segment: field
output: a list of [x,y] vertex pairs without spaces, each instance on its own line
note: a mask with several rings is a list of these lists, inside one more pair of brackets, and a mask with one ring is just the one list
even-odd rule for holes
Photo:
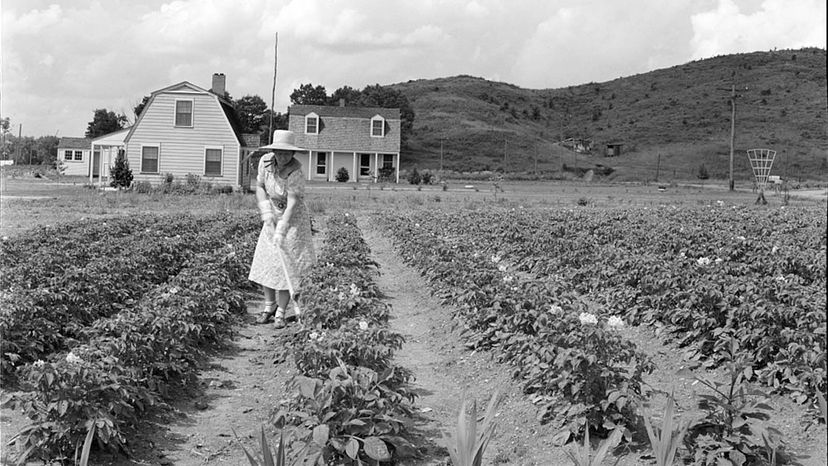
[[[2,428],[4,462],[31,447],[32,457],[71,457],[90,431],[96,440],[92,464],[243,464],[242,446],[256,452],[262,425],[272,446],[285,431],[291,457],[322,455],[331,463],[447,464],[461,399],[476,399],[483,409],[495,392],[502,398],[491,419],[496,427],[483,464],[568,464],[565,452],[581,444],[588,428],[594,449],[617,428],[624,439],[610,453],[623,465],[656,464],[643,419],[660,420],[673,399],[688,430],[679,453],[687,462],[749,464],[826,464],[826,427],[815,396],[825,392],[825,267],[826,225],[824,192],[768,195],[769,206],[756,205],[750,188],[730,193],[721,187],[632,184],[450,182],[445,189],[438,186],[312,184],[306,200],[313,215],[319,264],[302,285],[302,322],[281,331],[253,325],[251,317],[262,302],[244,278],[258,227],[253,195],[178,195],[99,192],[82,186],[24,177],[2,180],[3,395]],[[5,443],[25,427],[14,446]]]

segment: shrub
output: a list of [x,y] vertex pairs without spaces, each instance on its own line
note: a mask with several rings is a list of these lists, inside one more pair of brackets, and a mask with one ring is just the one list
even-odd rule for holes
[[421,183],[425,185],[431,185],[433,182],[433,174],[429,172],[423,172],[421,175]]
[[119,187],[129,187],[133,180],[133,175],[124,153],[119,151],[119,152],[116,158],[114,166],[110,170],[110,186],[118,188]]
[[337,182],[347,182],[350,178],[348,170],[344,167],[341,167],[337,172],[335,178]]
[[395,171],[394,167],[383,167],[378,170],[378,177],[377,182],[390,182],[395,181]]
[[419,185],[422,181],[421,177],[416,168],[414,168],[408,175],[407,180],[410,184],[415,185]]
[[187,173],[186,176],[186,183],[188,187],[195,189],[199,188],[199,187],[201,183],[201,177],[198,175],[191,173]]
[[709,178],[709,174],[707,169],[705,165],[702,163],[699,167],[698,169],[697,178],[703,180],[707,179]]

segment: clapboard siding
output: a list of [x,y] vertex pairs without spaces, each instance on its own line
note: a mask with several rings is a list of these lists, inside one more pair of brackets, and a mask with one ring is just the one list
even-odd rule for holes
[[[148,181],[154,184],[160,183],[165,173],[172,173],[176,179],[183,181],[187,174],[195,174],[212,183],[232,185],[238,184],[240,144],[216,96],[209,93],[181,92],[164,92],[155,95],[129,137],[127,148],[127,156],[136,181]],[[174,123],[175,115],[175,102],[180,99],[193,100],[193,127],[176,127]],[[141,173],[141,153],[143,145],[156,145],[160,147],[158,173]],[[209,148],[222,148],[222,176],[205,176],[205,149]]]

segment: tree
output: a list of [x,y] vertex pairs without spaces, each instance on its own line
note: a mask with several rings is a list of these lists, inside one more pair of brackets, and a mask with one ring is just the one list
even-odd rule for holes
[[362,95],[362,93],[358,90],[346,85],[333,92],[329,100],[329,105],[336,106],[340,105],[340,99],[344,100],[346,106],[351,105],[358,105]]
[[415,115],[406,96],[401,92],[386,86],[382,86],[376,84],[372,86],[366,86],[362,91],[362,95],[359,105],[369,107],[394,108],[399,108],[401,120],[401,132],[400,136],[401,142],[404,147],[413,128]]
[[150,96],[144,96],[142,100],[139,104],[134,107],[134,112],[136,121],[140,116],[148,102],[149,102]]
[[93,120],[89,122],[85,137],[90,138],[95,138],[124,128],[127,121],[127,116],[103,109],[96,109],[94,115]]
[[246,95],[234,102],[234,107],[239,119],[242,133],[252,133],[267,132],[269,125],[269,119],[270,113],[267,105],[261,97],[257,95]]
[[115,187],[129,187],[133,180],[133,175],[123,150],[118,152],[114,165],[110,170],[110,186]]
[[326,90],[323,86],[319,85],[315,87],[309,83],[307,84],[302,84],[299,88],[294,90],[290,95],[290,99],[293,104],[304,105],[328,105],[328,99]]

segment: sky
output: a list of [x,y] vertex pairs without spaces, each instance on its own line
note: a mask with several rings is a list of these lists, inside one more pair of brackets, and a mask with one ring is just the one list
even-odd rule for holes
[[82,137],[96,109],[108,109],[134,120],[133,107],[154,91],[184,81],[209,90],[213,73],[225,73],[227,91],[235,98],[256,94],[270,105],[276,58],[276,112],[287,112],[290,93],[302,84],[323,85],[329,94],[345,85],[355,88],[466,74],[535,90],[606,81],[720,55],[806,47],[826,48],[826,0],[291,0],[0,0],[0,116],[9,118],[13,134],[36,137],[49,135]]

